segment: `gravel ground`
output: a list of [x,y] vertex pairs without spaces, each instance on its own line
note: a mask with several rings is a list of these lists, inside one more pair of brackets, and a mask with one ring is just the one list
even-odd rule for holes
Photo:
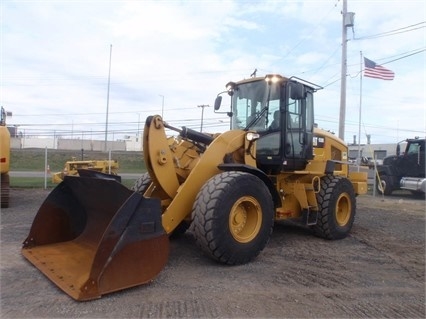
[[257,318],[264,317],[273,318],[425,318],[425,198],[418,199],[404,193],[385,198],[368,195],[357,197],[358,208],[355,223],[350,236],[343,240],[335,241],[322,240],[312,235],[309,230],[287,223],[277,224],[269,244],[255,261],[241,266],[226,266],[218,264],[203,256],[196,246],[190,232],[171,242],[171,252],[167,266],[154,281],[150,284],[107,295],[97,300],[86,302],[76,302],[61,291],[42,274],[23,258],[20,252],[22,242],[26,237],[37,210],[47,195],[48,190],[11,190],[11,208],[1,210],[1,318],[158,318],[162,317],[195,318]]

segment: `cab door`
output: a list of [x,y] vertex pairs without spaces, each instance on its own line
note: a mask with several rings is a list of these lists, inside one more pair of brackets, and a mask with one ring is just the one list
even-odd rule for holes
[[[302,170],[306,167],[308,160],[313,158],[313,93],[301,83],[291,81],[284,85],[283,84],[279,100],[269,100],[270,105],[269,112],[271,118],[266,122],[273,124],[275,119],[279,123],[278,127],[269,128],[262,132],[257,144],[256,158],[258,167],[262,170],[274,174],[280,171],[287,171]],[[279,105],[279,113],[275,111]]]
[[425,140],[419,140],[417,141],[411,141],[407,148],[407,152],[404,155],[401,162],[400,169],[402,173],[401,175],[409,177],[425,177]]
[[[289,86],[288,91],[288,102],[285,114],[285,132],[284,139],[285,145],[283,146],[284,150],[284,157],[282,165],[283,171],[304,170],[309,160],[313,158],[313,106],[313,94],[309,90],[302,94],[298,93],[294,95],[291,91],[295,89],[293,86]],[[304,86],[303,90],[307,90]]]

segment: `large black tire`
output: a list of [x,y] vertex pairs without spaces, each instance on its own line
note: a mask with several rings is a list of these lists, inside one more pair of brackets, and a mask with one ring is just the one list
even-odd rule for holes
[[132,191],[137,192],[143,195],[151,183],[151,178],[148,172],[145,173],[144,172],[134,184],[131,188]]
[[205,183],[197,195],[192,211],[193,221],[193,230],[197,245],[209,256],[218,261],[225,264],[233,265],[246,263],[257,257],[266,245],[272,233],[274,218],[274,209],[272,197],[266,185],[257,177],[248,173],[231,171],[218,174]]
[[346,237],[349,233],[352,227],[355,218],[356,206],[355,194],[352,183],[346,178],[339,176],[327,175],[321,179],[321,187],[320,191],[317,195],[317,200],[319,208],[317,223],[313,228],[317,236],[328,239],[341,239]]
[[0,192],[1,196],[1,208],[7,208],[9,207],[10,197],[10,181],[9,174],[7,173],[3,174],[1,174],[0,180],[1,186]]
[[[151,178],[148,172],[142,174],[132,187],[131,190],[132,190],[139,193],[143,195],[152,182]],[[173,231],[170,235],[170,238],[174,238],[178,237],[186,232],[190,226],[190,222],[183,220]]]
[[380,179],[376,177],[376,189],[379,194],[384,195],[389,195],[392,193],[393,189],[393,187],[392,182],[390,177],[386,175],[380,175]]
[[412,195],[416,198],[421,198],[426,196],[424,192],[420,191],[414,191],[412,190],[410,191]]

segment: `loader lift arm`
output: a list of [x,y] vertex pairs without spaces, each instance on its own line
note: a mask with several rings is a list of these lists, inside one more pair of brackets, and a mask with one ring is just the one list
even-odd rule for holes
[[[239,160],[240,154],[244,154],[245,136],[246,132],[239,130],[228,131],[219,135],[215,138],[189,129],[178,129],[164,123],[161,117],[157,115],[146,119],[144,134],[144,157],[147,169],[155,187],[155,193],[164,203],[162,216],[164,229],[169,234],[186,218],[191,215],[192,206],[200,189],[207,180],[221,172],[219,165],[224,163],[225,154]],[[178,174],[178,164],[187,160],[182,154],[184,149],[185,153],[192,161],[188,164],[191,168],[184,177]],[[172,139],[174,144],[170,145],[170,141],[166,136],[165,127],[179,132],[183,140],[177,140]],[[189,143],[187,139],[204,144],[209,144],[205,150],[193,143]],[[195,154],[188,154],[187,150],[188,144]],[[200,160],[199,154],[200,152],[205,160]]]

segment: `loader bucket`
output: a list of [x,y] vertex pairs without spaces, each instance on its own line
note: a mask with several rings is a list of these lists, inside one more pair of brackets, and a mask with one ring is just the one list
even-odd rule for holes
[[160,200],[145,198],[139,194],[131,191],[115,180],[109,179],[89,177],[67,176],[47,197],[36,215],[27,238],[23,243],[22,254],[37,268],[61,289],[76,300],[88,300],[98,298],[104,294],[149,282],[162,270],[167,261],[169,249],[169,239],[162,226]]

